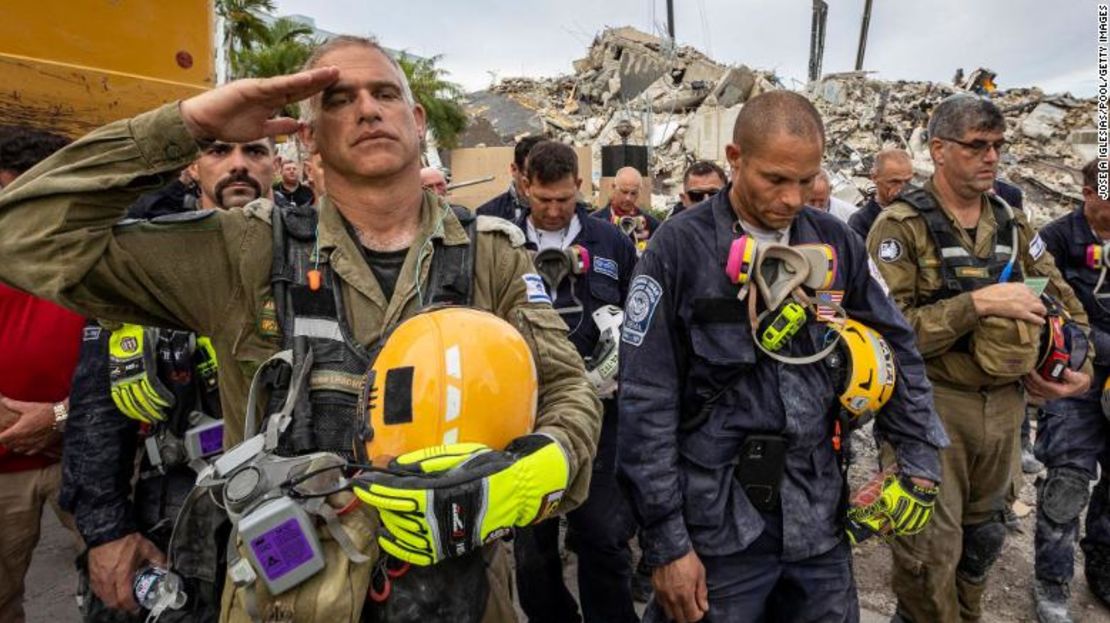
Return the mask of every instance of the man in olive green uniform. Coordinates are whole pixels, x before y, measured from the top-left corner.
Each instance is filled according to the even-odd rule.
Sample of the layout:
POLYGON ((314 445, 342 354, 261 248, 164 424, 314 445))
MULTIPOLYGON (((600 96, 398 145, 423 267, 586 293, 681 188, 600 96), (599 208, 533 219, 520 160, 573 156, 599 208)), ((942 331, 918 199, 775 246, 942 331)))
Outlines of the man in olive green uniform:
POLYGON ((1048 382, 1034 371, 1047 309, 1023 279, 1047 278, 1047 291, 1086 329, 1086 314, 1021 212, 1014 211, 990 197, 1005 129, 1003 116, 991 102, 966 95, 949 98, 935 108, 929 126, 931 155, 937 170, 924 188, 903 193, 877 220, 868 238, 868 249, 890 289, 890 293, 913 327, 934 388, 935 404, 952 443, 941 452, 942 482, 934 522, 920 534, 892 542, 894 562, 892 585, 899 599, 896 620, 920 622, 978 620, 987 573, 1001 551, 1005 530, 1001 516, 1015 455, 1019 450, 1018 434, 1024 410, 1023 383, 1031 395, 1054 397, 1077 394, 1089 385, 1089 361, 1079 371, 1067 370, 1060 382, 1048 382))
MULTIPOLYGON (((0 198, 0 280, 95 317, 140 324, 183 328, 210 336, 220 356, 219 378, 225 423, 225 448, 242 441, 248 388, 254 371, 282 345, 271 285, 273 246, 270 202, 263 200, 229 211, 205 211, 147 222, 116 224, 137 194, 171 180, 209 141, 246 142, 267 135, 300 131, 314 153, 320 153, 329 191, 319 207, 317 243, 342 298, 342 320, 359 346, 370 345, 396 324, 420 311, 434 251, 471 242, 454 211, 420 185, 419 151, 426 120, 397 64, 371 40, 339 36, 320 47, 300 74, 269 79, 239 81, 95 131, 13 183, 0 198), (271 116, 284 105, 310 97, 304 122, 271 116), (385 254, 404 259, 392 263, 376 261, 385 254)), ((570 480, 558 510, 567 511, 584 501, 600 423, 600 407, 561 319, 552 309, 536 278, 519 230, 497 219, 480 219, 475 228, 471 293, 473 305, 506 319, 522 333, 533 350, 540 384, 535 430, 552 438, 565 454, 570 480)), ((262 619, 294 613, 294 620, 343 620, 359 617, 372 563, 352 565, 344 593, 308 595, 327 569, 294 590, 260 604, 262 619)), ((496 543, 486 547, 490 585, 483 621, 513 621, 507 564, 496 543)), ((376 522, 376 513, 364 508, 342 517, 362 551, 377 553, 366 536, 376 522)))

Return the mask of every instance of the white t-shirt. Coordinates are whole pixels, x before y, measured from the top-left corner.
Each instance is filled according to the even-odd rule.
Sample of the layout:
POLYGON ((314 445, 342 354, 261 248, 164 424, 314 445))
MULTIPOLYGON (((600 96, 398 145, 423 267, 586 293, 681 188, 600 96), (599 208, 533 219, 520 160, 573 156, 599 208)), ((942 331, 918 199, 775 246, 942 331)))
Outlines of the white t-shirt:
POLYGON ((577 214, 575 214, 566 228, 558 231, 551 231, 539 229, 535 227, 530 216, 526 221, 526 235, 528 240, 536 245, 537 251, 543 251, 549 248, 564 250, 572 244, 582 229, 577 214))

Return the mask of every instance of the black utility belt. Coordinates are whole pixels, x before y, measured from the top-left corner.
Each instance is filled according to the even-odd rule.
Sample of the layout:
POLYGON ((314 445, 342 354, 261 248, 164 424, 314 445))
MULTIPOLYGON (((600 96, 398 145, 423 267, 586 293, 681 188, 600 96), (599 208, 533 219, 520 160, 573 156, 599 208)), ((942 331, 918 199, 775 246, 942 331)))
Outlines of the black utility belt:
POLYGON ((780 505, 780 489, 785 470, 787 450, 786 438, 780 435, 762 434, 753 434, 746 438, 741 448, 738 462, 734 471, 734 476, 745 492, 752 505, 758 510, 765 513, 777 510, 780 505))

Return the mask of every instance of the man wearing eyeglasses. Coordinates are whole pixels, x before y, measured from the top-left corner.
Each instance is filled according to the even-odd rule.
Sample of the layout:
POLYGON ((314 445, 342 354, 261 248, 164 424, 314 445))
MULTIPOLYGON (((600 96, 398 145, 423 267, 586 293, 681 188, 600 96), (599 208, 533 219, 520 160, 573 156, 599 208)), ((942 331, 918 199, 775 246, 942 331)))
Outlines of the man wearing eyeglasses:
POLYGON ((1105 387, 1110 368, 1110 285, 1106 283, 1107 257, 1100 253, 1110 241, 1110 201, 1098 196, 1098 160, 1092 160, 1082 169, 1084 205, 1044 226, 1040 234, 1056 265, 1076 292, 1088 314, 1091 326, 1090 339, 1095 348, 1094 375, 1091 390, 1077 396, 1046 402, 1038 413, 1036 455, 1049 468, 1043 484, 1038 487, 1034 594, 1039 620, 1055 622, 1072 621, 1067 611, 1070 582, 1073 576, 1075 544, 1079 535, 1079 517, 1089 501, 1083 547, 1088 584, 1094 594, 1110 605, 1110 479, 1107 475, 1110 464, 1105 453, 1110 437, 1110 425, 1103 412, 1110 396, 1105 387), (1095 478, 1101 463, 1102 478, 1091 494, 1088 483, 1095 478))
POLYGON ((674 205, 670 213, 667 217, 668 219, 701 202, 716 195, 727 183, 727 177, 723 169, 713 161, 702 160, 694 163, 687 168, 683 176, 683 191, 680 197, 680 202, 674 205))
POLYGON ((934 521, 922 533, 892 542, 893 561, 892 584, 899 601, 895 621, 979 621, 987 574, 1000 553, 1006 532, 1002 513, 1015 456, 1019 452, 1018 435, 1025 404, 1022 383, 1033 398, 1055 399, 1082 393, 1090 386, 1090 362, 1063 372, 1060 382, 1049 382, 1035 371, 1047 309, 1026 279, 1040 278, 1042 287, 1086 330, 1087 314, 1023 215, 991 194, 1004 141, 1005 120, 998 108, 988 100, 964 94, 947 98, 935 108, 929 122, 930 152, 936 171, 923 188, 905 191, 879 216, 868 237, 868 249, 890 289, 890 295, 912 325, 934 392, 935 405, 952 444, 941 452, 942 480, 934 521))

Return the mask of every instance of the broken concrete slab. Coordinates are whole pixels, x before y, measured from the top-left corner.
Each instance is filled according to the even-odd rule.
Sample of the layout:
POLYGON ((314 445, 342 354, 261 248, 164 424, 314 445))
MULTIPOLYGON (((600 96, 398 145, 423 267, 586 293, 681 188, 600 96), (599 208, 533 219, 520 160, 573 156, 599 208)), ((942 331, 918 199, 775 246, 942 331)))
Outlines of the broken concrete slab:
POLYGON ((1042 140, 1051 138, 1058 130, 1060 124, 1066 116, 1066 110, 1049 102, 1041 102, 1033 110, 1021 123, 1021 131, 1026 137, 1042 140))
POLYGON ((744 65, 730 68, 722 74, 712 89, 710 95, 718 106, 725 108, 729 108, 748 99, 755 85, 755 76, 751 69, 744 65))

